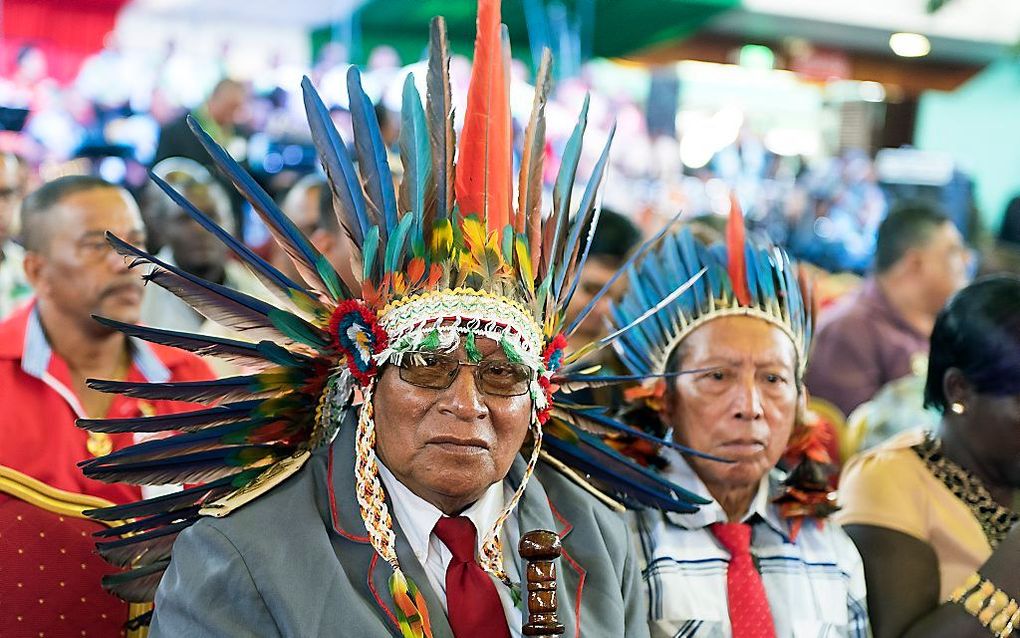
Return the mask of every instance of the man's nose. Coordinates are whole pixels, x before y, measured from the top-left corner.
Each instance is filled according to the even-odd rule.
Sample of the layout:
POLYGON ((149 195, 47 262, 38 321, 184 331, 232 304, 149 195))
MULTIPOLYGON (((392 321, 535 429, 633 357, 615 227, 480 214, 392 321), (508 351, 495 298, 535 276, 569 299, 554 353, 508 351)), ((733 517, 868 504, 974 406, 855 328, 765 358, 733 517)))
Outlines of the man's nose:
POLYGON ((735 399, 735 411, 734 416, 737 418, 752 421, 763 418, 763 407, 761 397, 761 393, 753 377, 741 380, 735 390, 737 396, 735 399))
POLYGON ((440 411, 446 411, 460 419, 467 420, 484 419, 488 414, 488 409, 484 403, 481 391, 477 388, 474 376, 474 368, 469 366, 461 366, 452 384, 443 394, 440 406, 440 411))

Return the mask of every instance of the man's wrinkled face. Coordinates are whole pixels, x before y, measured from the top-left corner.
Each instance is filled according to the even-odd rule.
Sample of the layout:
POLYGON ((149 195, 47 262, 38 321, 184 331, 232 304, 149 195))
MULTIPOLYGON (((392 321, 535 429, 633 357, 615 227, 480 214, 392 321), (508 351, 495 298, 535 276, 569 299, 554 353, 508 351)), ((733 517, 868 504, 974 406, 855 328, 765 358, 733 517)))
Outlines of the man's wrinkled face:
POLYGON ((47 222, 49 241, 43 252, 31 258, 38 259, 39 266, 30 277, 40 299, 65 315, 80 321, 83 326, 99 328, 90 316, 94 314, 128 322, 138 322, 143 289, 140 277, 129 270, 125 259, 113 251, 105 239, 105 231, 110 231, 122 239, 140 247, 144 244, 144 230, 137 206, 126 192, 117 188, 95 188, 67 196, 49 213, 47 222))
MULTIPOLYGON (((490 485, 504 479, 525 439, 532 416, 532 400, 529 394, 507 397, 483 393, 476 385, 474 366, 461 366, 451 386, 444 390, 418 387, 402 380, 398 368, 390 364, 382 370, 374 398, 374 414, 376 426, 376 451, 383 464, 410 490, 448 514, 461 510, 477 500, 490 485)), ((505 361, 506 357, 499 345, 490 339, 478 338, 477 347, 483 358, 505 361)), ((463 346, 453 353, 462 363, 469 360, 463 346)))
POLYGON ((692 457, 689 462, 706 485, 732 489, 754 486, 775 466, 787 446, 797 415, 799 395, 796 379, 796 352, 790 338, 777 327, 761 319, 743 316, 717 318, 694 330, 680 345, 679 368, 688 370, 707 369, 703 372, 677 376, 667 398, 665 416, 674 429, 674 440, 699 451, 735 461, 727 464, 692 457))

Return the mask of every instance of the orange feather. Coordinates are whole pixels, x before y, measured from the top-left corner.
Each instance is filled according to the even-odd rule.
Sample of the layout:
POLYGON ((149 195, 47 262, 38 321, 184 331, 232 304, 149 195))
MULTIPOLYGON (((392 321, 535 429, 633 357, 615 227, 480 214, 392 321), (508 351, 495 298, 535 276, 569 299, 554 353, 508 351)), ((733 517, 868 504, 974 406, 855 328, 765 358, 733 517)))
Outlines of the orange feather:
POLYGON ((745 250, 745 229, 744 220, 740 206, 735 195, 732 192, 730 196, 731 202, 729 217, 726 229, 726 239, 728 258, 728 272, 734 293, 739 305, 744 306, 751 306, 750 292, 747 283, 746 259, 745 250))
POLYGON ((500 21, 500 0, 479 0, 474 58, 463 127, 461 135, 455 182, 458 206, 462 215, 477 214, 484 220, 488 229, 498 231, 511 221, 512 189, 511 123, 509 105, 508 71, 505 67, 500 21))

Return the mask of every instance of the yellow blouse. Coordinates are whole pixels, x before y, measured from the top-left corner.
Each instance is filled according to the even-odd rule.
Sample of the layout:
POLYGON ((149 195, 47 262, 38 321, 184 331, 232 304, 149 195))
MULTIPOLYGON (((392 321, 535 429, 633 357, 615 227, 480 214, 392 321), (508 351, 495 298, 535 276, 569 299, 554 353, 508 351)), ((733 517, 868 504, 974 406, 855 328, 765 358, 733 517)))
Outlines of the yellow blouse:
POLYGON ((946 601, 953 590, 988 559, 992 550, 979 522, 970 509, 945 486, 943 482, 931 473, 925 463, 911 447, 923 441, 924 435, 920 429, 897 435, 884 443, 852 458, 843 469, 839 490, 839 503, 842 508, 835 516, 840 525, 862 524, 882 527, 905 533, 925 542, 933 548, 939 562, 941 599, 946 601))

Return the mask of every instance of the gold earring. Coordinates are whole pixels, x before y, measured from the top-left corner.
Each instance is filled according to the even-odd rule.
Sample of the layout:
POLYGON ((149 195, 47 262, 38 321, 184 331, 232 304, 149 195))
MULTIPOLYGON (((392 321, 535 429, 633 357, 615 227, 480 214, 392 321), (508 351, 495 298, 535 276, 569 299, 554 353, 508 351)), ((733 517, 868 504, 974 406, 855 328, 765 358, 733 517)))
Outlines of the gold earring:
POLYGON ((953 402, 950 407, 951 410, 954 414, 961 415, 965 412, 965 407, 963 403, 957 402, 953 402))

